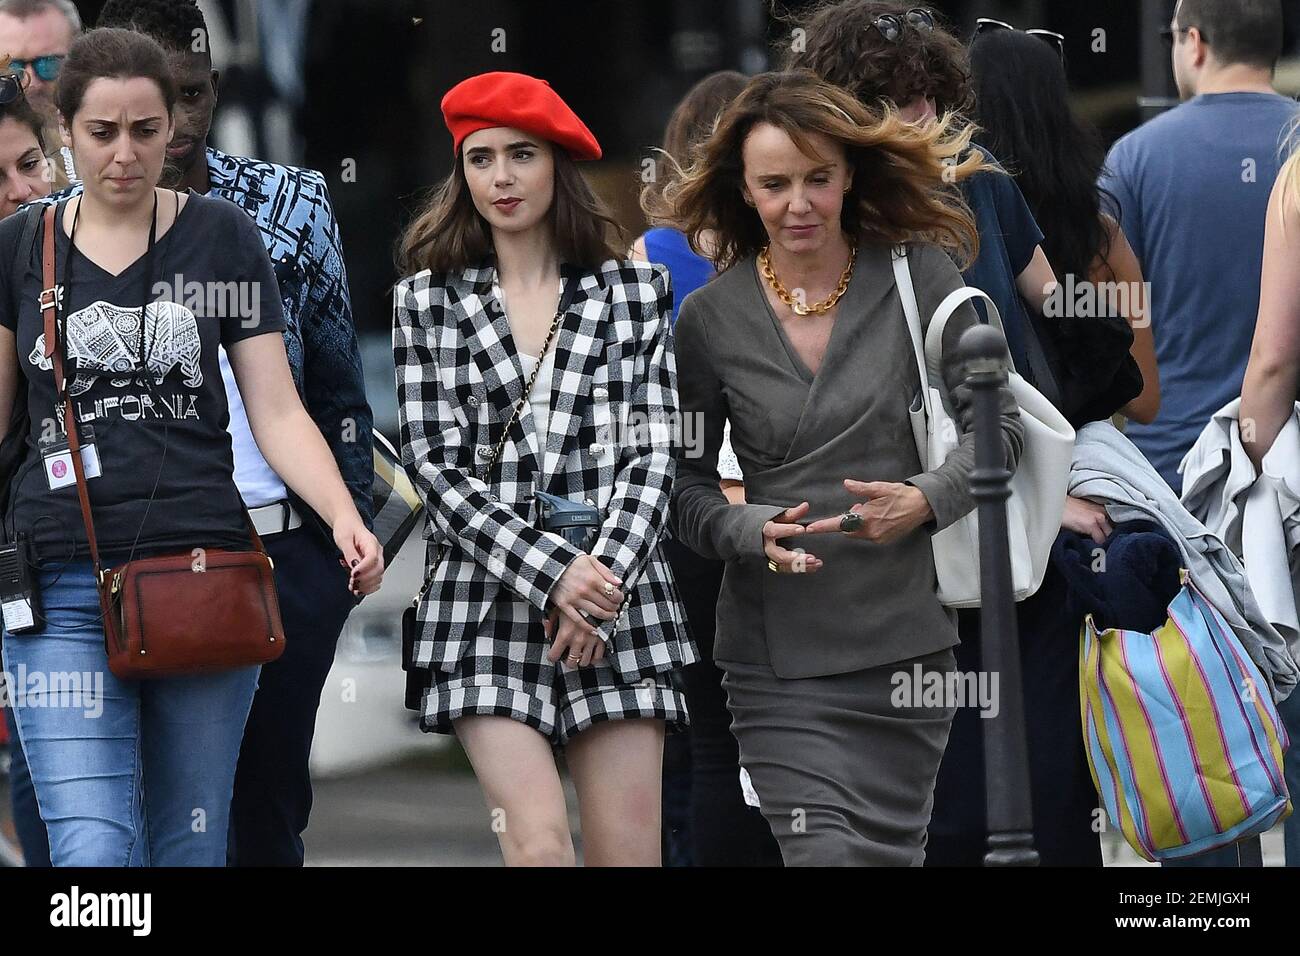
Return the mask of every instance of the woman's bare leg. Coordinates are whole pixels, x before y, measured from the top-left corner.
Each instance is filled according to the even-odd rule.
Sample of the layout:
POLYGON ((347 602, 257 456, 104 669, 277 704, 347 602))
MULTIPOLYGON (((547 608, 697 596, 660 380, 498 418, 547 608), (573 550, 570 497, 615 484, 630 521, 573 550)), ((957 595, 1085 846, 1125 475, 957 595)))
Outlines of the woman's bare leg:
POLYGON ((536 730, 507 716, 473 715, 454 720, 455 731, 470 760, 485 797, 506 866, 574 866, 575 852, 569 830, 565 797, 549 740, 536 730))
POLYGON ((575 735, 566 745, 567 764, 579 798, 585 866, 661 866, 661 801, 664 722, 650 718, 598 722, 575 735))

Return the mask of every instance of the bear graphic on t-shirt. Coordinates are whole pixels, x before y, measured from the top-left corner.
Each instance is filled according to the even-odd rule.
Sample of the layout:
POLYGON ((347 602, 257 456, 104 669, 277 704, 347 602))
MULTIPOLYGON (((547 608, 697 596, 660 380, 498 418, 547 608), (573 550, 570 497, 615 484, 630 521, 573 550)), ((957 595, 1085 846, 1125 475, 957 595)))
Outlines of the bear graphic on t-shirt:
MULTIPOLYGON (((111 385, 122 388, 132 381, 139 366, 140 326, 141 310, 123 308, 104 301, 98 301, 67 316, 67 358, 76 363, 76 376, 69 393, 75 397, 88 391, 102 374, 112 375, 111 385)), ((203 377, 200 365, 202 345, 194 312, 174 302, 160 301, 149 304, 145 310, 145 369, 159 386, 174 366, 180 365, 186 386, 196 388, 202 385, 203 377)), ((51 370, 53 361, 45 356, 45 336, 42 332, 37 337, 28 362, 43 370, 51 370)))

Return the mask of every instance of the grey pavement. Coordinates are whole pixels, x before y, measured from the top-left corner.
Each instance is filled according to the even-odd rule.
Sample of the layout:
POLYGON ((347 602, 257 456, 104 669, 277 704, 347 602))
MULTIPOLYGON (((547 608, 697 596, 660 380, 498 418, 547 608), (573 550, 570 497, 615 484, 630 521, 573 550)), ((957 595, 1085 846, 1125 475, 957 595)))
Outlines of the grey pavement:
MULTIPOLYGON (((311 825, 305 835, 308 866, 500 866, 501 859, 481 792, 458 747, 453 745, 395 763, 318 781, 311 825)), ((1152 866, 1130 849, 1113 829, 1102 834, 1103 857, 1106 866, 1137 867, 1152 866)), ((1280 825, 1264 837, 1265 866, 1283 865, 1282 832, 1280 825)), ((571 829, 579 834, 575 795, 566 780, 571 829)))

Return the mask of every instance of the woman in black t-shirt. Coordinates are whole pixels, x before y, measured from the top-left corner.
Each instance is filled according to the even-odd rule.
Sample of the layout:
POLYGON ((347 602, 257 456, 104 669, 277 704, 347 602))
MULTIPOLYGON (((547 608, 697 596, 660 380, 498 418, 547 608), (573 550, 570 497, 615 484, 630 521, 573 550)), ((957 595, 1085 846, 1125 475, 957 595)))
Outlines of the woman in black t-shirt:
MULTIPOLYGON (((157 188, 173 126, 175 95, 162 48, 140 33, 97 29, 77 39, 63 67, 58 95, 65 139, 84 178, 84 192, 57 205, 56 264, 68 367, 68 396, 90 454, 87 484, 104 564, 194 548, 249 548, 249 537, 233 475, 228 413, 217 350, 225 345, 260 449, 277 474, 332 526, 335 543, 352 566, 351 588, 357 595, 377 591, 382 575, 381 550, 359 516, 328 448, 297 397, 283 347, 281 302, 271 265, 253 221, 227 201, 157 188)), ((31 420, 27 454, 12 483, 6 532, 29 542, 36 559, 40 614, 35 629, 6 634, 3 650, 19 728, 56 865, 224 865, 228 811, 241 736, 257 681, 257 667, 141 682, 119 681, 107 670, 99 608, 76 487, 57 457, 62 418, 37 298, 42 286, 39 241, 20 249, 24 215, 0 223, 0 421, 7 420, 18 388, 25 389, 31 420)))

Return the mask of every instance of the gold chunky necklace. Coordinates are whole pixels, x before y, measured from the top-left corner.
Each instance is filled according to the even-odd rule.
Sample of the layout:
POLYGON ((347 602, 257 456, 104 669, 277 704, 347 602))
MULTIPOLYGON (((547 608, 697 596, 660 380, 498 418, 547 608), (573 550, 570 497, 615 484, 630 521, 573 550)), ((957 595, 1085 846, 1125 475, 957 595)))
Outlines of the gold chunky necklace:
POLYGON ((824 314, 836 305, 847 289, 852 276, 857 254, 857 246, 852 247, 849 261, 840 278, 838 285, 831 295, 820 302, 804 305, 784 287, 773 271, 770 261, 770 244, 763 249, 758 258, 761 273, 781 301, 790 307, 796 315, 803 316, 814 314, 819 315, 824 314))

